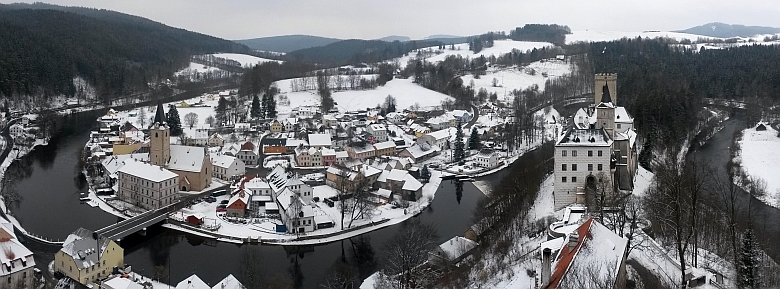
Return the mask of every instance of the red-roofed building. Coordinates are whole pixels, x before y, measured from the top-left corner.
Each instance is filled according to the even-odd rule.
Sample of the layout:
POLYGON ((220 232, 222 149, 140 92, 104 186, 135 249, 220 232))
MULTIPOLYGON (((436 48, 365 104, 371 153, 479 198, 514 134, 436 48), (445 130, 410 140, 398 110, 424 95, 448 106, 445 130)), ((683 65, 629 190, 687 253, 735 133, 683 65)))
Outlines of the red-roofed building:
POLYGON ((551 262, 553 253, 550 248, 544 248, 542 254, 542 289, 565 288, 624 288, 626 280, 626 251, 628 243, 626 239, 619 236, 601 224, 590 218, 574 231, 566 236, 561 245, 554 262, 551 262))
MULTIPOLYGON (((245 192, 243 188, 231 197, 226 207, 227 216, 234 217, 244 217, 247 207, 249 202, 250 194, 245 192)), ((241 186, 243 187, 243 182, 241 186)))

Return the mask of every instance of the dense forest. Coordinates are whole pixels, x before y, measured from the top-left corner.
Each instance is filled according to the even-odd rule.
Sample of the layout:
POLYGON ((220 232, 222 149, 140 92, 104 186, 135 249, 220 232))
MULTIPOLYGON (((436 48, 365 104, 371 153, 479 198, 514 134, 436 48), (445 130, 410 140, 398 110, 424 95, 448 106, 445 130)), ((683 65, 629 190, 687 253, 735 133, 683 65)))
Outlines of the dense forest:
POLYGON ((117 95, 128 95, 146 91, 149 86, 171 77, 173 73, 190 63, 190 55, 217 52, 250 52, 247 47, 230 41, 171 27, 145 19, 116 12, 84 8, 64 7, 41 4, 0 5, 0 40, 0 49, 3 53, 0 63, 0 95, 7 97, 17 95, 75 95, 78 89, 73 83, 75 77, 80 76, 96 89, 96 94, 106 101, 117 95))
POLYGON ((443 45, 443 42, 425 40, 402 42, 397 41, 393 42, 389 42, 378 40, 361 40, 352 39, 337 42, 324 46, 305 49, 294 51, 287 54, 285 60, 293 60, 309 62, 314 62, 330 66, 338 66, 347 64, 368 63, 377 62, 402 56, 407 53, 420 48, 443 45))
POLYGON ((567 34, 571 34, 571 29, 567 26, 552 24, 527 24, 522 27, 518 27, 509 33, 508 38, 517 41, 526 41, 549 42, 560 46, 565 44, 565 38, 567 34))

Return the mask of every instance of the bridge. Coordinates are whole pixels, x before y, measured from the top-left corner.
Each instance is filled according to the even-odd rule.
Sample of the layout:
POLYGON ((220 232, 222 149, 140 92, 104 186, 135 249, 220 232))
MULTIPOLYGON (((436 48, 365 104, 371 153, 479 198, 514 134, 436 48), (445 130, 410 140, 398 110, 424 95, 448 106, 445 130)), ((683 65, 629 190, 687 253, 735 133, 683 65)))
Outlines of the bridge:
POLYGON ((162 208, 148 211, 136 216, 108 226, 95 231, 95 233, 118 242, 123 238, 128 236, 134 233, 145 229, 150 226, 166 220, 168 215, 173 209, 175 204, 173 204, 162 208))

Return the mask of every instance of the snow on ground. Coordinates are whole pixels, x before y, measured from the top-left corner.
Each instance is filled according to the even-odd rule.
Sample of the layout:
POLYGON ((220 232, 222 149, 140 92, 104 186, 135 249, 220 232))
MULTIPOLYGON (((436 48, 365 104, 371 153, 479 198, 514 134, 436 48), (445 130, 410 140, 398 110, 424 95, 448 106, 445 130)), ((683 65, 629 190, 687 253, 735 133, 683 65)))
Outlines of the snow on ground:
POLYGON ((643 167, 638 165, 637 173, 634 182, 634 186, 633 195, 639 197, 643 197, 646 193, 647 189, 650 187, 654 174, 643 167))
POLYGON ((540 187, 537 198, 528 213, 528 217, 534 220, 542 219, 542 218, 555 215, 558 215, 554 209, 554 197, 553 193, 554 189, 554 174, 551 174, 543 181, 540 187))
MULTIPOLYGON (((336 107, 341 111, 352 111, 360 109, 372 108, 382 103, 388 95, 392 95, 397 101, 397 108, 400 110, 408 108, 411 106, 418 105, 422 108, 439 106, 441 101, 450 98, 447 95, 427 89, 412 82, 412 79, 395 79, 388 82, 384 85, 372 90, 342 91, 335 92, 331 95, 337 104, 336 107)), ((289 113, 292 107, 309 106, 318 106, 320 103, 320 98, 314 91, 303 91, 286 93, 290 103, 288 107, 279 106, 278 110, 281 118, 283 113, 289 113)), ((284 85, 280 85, 280 90, 284 85)))
POLYGON ((780 179, 777 173, 777 165, 780 164, 780 154, 776 153, 780 150, 780 138, 777 131, 767 124, 766 131, 756 131, 755 128, 748 128, 743 131, 742 139, 739 142, 741 150, 737 158, 741 160, 741 165, 744 171, 753 178, 762 178, 766 183, 767 194, 764 196, 763 201, 773 206, 780 206, 780 179))
POLYGON ((566 43, 568 44, 581 41, 588 42, 594 42, 618 40, 622 38, 634 38, 638 37, 647 38, 654 38, 663 37, 675 39, 679 41, 685 38, 694 41, 701 37, 702 38, 707 38, 720 39, 715 37, 710 37, 692 34, 675 32, 635 32, 613 31, 592 31, 586 30, 584 31, 574 31, 570 34, 566 35, 566 43))
POLYGON ((175 73, 174 75, 186 74, 195 73, 207 73, 211 72, 220 71, 221 69, 214 67, 196 63, 192 62, 190 62, 189 66, 175 73))
POLYGON ((545 59, 531 63, 527 66, 519 67, 514 66, 500 69, 489 68, 486 74, 477 79, 472 74, 468 74, 462 77, 463 83, 468 86, 473 80, 477 91, 483 87, 490 93, 496 93, 502 99, 506 99, 513 89, 522 90, 536 84, 542 92, 545 88, 545 80, 560 76, 571 74, 571 65, 566 61, 554 59, 545 59), (496 79, 498 85, 492 86, 493 79, 496 79))
POLYGON ((222 58, 231 59, 239 62, 245 67, 249 67, 253 66, 257 64, 268 62, 278 62, 280 63, 284 61, 262 58, 250 55, 243 54, 229 53, 216 53, 211 55, 222 58))
MULTIPOLYGON (((484 49, 477 53, 473 53, 469 48, 469 43, 457 44, 455 46, 455 50, 451 50, 450 46, 446 46, 442 53, 428 58, 425 60, 431 62, 436 62, 443 61, 447 56, 459 55, 463 57, 476 58, 482 56, 488 57, 492 55, 497 57, 510 52, 515 49, 525 52, 529 50, 536 49, 548 46, 553 46, 553 44, 545 42, 513 41, 514 40, 494 40, 494 46, 484 49)), ((415 54, 413 52, 409 54, 415 54)))

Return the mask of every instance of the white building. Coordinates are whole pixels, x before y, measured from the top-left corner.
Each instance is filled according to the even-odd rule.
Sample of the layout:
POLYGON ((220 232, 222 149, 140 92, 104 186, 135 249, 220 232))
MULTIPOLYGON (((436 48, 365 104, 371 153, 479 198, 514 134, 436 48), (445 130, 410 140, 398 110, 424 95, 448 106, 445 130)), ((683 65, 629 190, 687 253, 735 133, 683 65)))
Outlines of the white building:
POLYGON ((162 167, 134 160, 135 159, 126 159, 122 167, 117 171, 118 177, 118 194, 119 198, 127 202, 141 207, 147 209, 156 209, 170 205, 176 201, 176 194, 178 191, 178 175, 162 167))
POLYGON ((494 152, 495 151, 485 149, 480 151, 480 153, 476 155, 475 160, 475 164, 480 167, 487 168, 493 168, 498 166, 499 161, 499 157, 498 153, 494 152))
POLYGON ((593 192, 600 186, 612 192, 612 175, 610 171, 611 159, 611 149, 613 141, 603 129, 571 129, 557 142, 555 150, 555 163, 554 167, 555 179, 555 209, 559 210, 575 202, 584 204, 587 196, 586 190, 593 192))
POLYGON ((0 261, 2 264, 0 267, 0 282, 6 283, 11 286, 10 288, 33 288, 34 280, 33 272, 35 265, 35 261, 33 257, 33 253, 18 240, 14 232, 13 225, 4 218, 0 218, 0 246, 3 250, 3 254, 0 254, 0 261))
POLYGON ((235 157, 224 155, 211 155, 211 161, 213 166, 212 177, 217 178, 227 181, 237 176, 241 176, 245 174, 245 164, 239 159, 235 157))
POLYGON ((373 135, 377 143, 378 142, 384 142, 388 140, 388 135, 387 128, 382 124, 372 124, 367 127, 367 131, 373 135))
POLYGON ((330 134, 309 134, 308 137, 309 146, 317 148, 330 148, 333 144, 330 134))
POLYGON ((453 134, 451 134, 449 129, 443 129, 441 130, 435 131, 424 135, 418 138, 417 141, 418 144, 422 143, 426 143, 431 146, 436 146, 443 149, 449 149, 448 142, 453 136, 453 134))
POLYGON ((15 124, 11 126, 10 126, 9 130, 12 135, 20 135, 25 133, 24 126, 20 124, 15 124))
POLYGON ((240 146, 240 150, 234 155, 243 162, 247 166, 254 166, 258 165, 259 157, 259 146, 257 146, 251 142, 247 142, 240 146))

